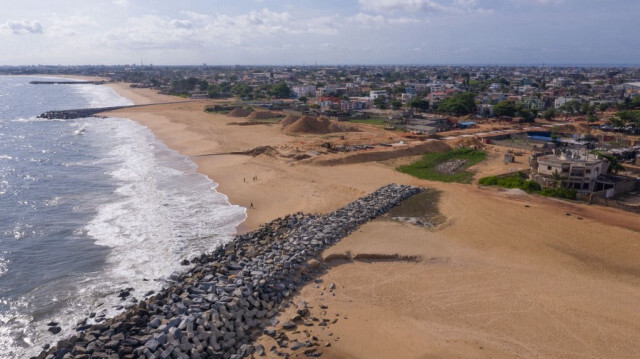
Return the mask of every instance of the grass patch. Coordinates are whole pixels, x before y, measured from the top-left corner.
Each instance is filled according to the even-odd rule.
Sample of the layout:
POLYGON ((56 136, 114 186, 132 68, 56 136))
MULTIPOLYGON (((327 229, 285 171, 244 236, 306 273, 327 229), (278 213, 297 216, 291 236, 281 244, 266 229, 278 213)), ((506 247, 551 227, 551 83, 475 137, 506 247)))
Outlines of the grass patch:
POLYGON ((401 172, 406 173, 421 179, 445 182, 471 183, 473 179, 474 173, 466 170, 470 167, 483 161, 487 156, 486 152, 467 148, 458 148, 446 152, 438 153, 425 153, 420 160, 409 165, 400 166, 396 169, 401 172), (437 166, 454 160, 465 160, 464 164, 459 167, 454 173, 444 173, 436 169, 437 166))
POLYGON ((521 189, 529 193, 537 193, 541 191, 541 186, 537 182, 528 180, 527 175, 521 172, 519 172, 511 176, 503 177, 492 176, 479 179, 479 184, 487 186, 496 186, 506 188, 516 188, 521 189))
POLYGON ((506 188, 518 188, 533 194, 539 194, 544 196, 575 200, 577 197, 577 191, 573 189, 559 188, 548 188, 542 189, 540 185, 537 182, 528 180, 527 175, 519 171, 517 174, 510 176, 500 178, 496 176, 484 177, 479 180, 480 185, 501 187, 506 188))

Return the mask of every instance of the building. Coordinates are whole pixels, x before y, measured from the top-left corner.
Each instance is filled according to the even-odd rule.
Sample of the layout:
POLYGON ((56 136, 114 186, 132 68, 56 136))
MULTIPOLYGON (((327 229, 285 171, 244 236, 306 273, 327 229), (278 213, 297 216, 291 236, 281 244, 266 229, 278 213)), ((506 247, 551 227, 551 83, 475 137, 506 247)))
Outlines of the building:
POLYGON ((402 94, 401 95, 401 101, 403 104, 407 104, 410 101, 415 97, 415 94, 408 93, 404 93, 402 94))
POLYGON ((559 154, 554 154, 537 156, 537 155, 532 156, 530 160, 531 171, 530 178, 544 187, 561 187, 573 189, 579 192, 585 192, 589 193, 607 189, 605 183, 599 181, 599 177, 607 172, 609 165, 608 161, 589 154, 584 151, 566 151, 559 154))
POLYGON ((467 122, 462 122, 458 123, 458 126, 462 129, 472 128, 476 126, 476 123, 472 121, 465 121, 467 122))
POLYGON ((292 87, 292 91, 295 95, 296 97, 309 96, 315 96, 316 92, 316 86, 312 85, 296 85, 292 87))
POLYGON ((568 102, 575 101, 581 102, 579 98, 567 97, 559 97, 555 99, 554 103, 554 107, 557 108, 561 107, 562 106, 568 102))
POLYGON ((404 128, 408 131, 419 134, 425 134, 432 135, 438 132, 447 131, 451 129, 451 123, 448 119, 444 118, 411 118, 404 121, 404 128))
POLYGON ((388 97, 387 92, 388 91, 383 90, 380 90, 376 91, 370 91, 370 99, 373 100, 374 100, 379 97, 388 97))

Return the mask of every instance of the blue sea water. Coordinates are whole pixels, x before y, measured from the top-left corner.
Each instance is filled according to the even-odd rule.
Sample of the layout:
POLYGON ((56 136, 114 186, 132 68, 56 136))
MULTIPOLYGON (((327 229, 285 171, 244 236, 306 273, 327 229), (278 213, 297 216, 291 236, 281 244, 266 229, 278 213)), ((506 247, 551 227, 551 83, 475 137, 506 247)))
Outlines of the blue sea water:
POLYGON ((53 343, 63 336, 73 334, 75 324, 93 312, 99 317, 115 315, 121 306, 129 304, 116 296, 122 288, 134 287, 133 296, 139 299, 148 291, 160 289, 173 272, 183 270, 179 263, 183 259, 214 248, 232 238, 236 228, 246 217, 244 208, 229 204, 227 197, 215 190, 216 184, 197 172, 194 162, 160 143, 147 128, 129 119, 117 118, 88 118, 69 120, 46 120, 36 118, 38 114, 49 110, 126 105, 131 101, 121 97, 108 87, 95 85, 30 85, 30 81, 44 78, 0 76, 0 358, 17 358, 35 355, 45 343, 53 343), (64 331, 56 336, 48 332, 46 323, 57 321, 64 331))

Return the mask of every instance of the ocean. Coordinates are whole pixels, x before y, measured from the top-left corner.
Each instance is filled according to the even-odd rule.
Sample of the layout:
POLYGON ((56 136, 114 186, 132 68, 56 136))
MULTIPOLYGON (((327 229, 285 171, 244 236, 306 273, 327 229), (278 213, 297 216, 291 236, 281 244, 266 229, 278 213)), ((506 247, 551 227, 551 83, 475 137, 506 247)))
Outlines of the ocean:
POLYGON ((43 346, 75 333, 76 323, 92 314, 94 320, 115 315, 125 306, 164 286, 172 273, 185 270, 180 262, 229 241, 247 216, 244 208, 230 204, 226 196, 215 190, 216 184, 198 172, 195 164, 188 158, 166 147, 144 126, 126 118, 85 118, 70 120, 48 120, 36 118, 38 114, 51 110, 127 105, 132 103, 107 86, 91 85, 31 85, 32 80, 53 80, 49 78, 0 76, 0 358, 22 358, 37 354, 43 346), (47 330, 47 323, 58 322, 63 331, 55 336, 47 330), (127 299, 118 298, 118 293, 125 288, 135 288, 127 299))

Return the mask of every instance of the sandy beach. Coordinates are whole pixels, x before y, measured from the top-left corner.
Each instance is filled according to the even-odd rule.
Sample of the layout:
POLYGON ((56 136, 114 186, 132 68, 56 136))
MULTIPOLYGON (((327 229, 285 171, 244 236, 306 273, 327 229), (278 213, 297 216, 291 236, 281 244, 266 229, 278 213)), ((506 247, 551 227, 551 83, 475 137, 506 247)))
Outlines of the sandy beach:
MULTIPOLYGON (((393 166, 404 159, 337 164, 287 160, 262 154, 257 156, 227 154, 260 146, 301 147, 319 137, 284 134, 279 124, 235 125, 237 118, 204 112, 209 100, 123 109, 108 115, 130 118, 148 127, 169 146, 194 159, 200 170, 220 186, 216 189, 228 196, 231 203, 250 208, 243 228, 249 231, 270 220, 294 212, 326 213, 340 207, 381 186, 396 182, 441 190, 439 208, 446 221, 432 230, 383 218, 371 222, 324 253, 329 268, 318 283, 307 284, 293 299, 293 303, 307 302, 314 316, 328 320, 329 325, 307 327, 289 337, 301 340, 315 335, 325 345, 322 358, 636 358, 640 356, 640 234, 640 216, 622 211, 470 185, 424 181, 395 171, 393 166)), ((159 95, 148 89, 134 89, 118 82, 109 86, 138 105, 174 101, 177 97, 159 95)), ((482 175, 504 172, 503 153, 490 149, 488 159, 474 168, 482 175)), ((269 351, 276 341, 265 336, 259 340, 269 351)), ((280 316, 283 323, 296 312, 294 305, 280 316)), ((511 168, 527 168, 526 158, 522 157, 511 168)), ((293 353, 293 357, 305 357, 301 351, 293 353)))

